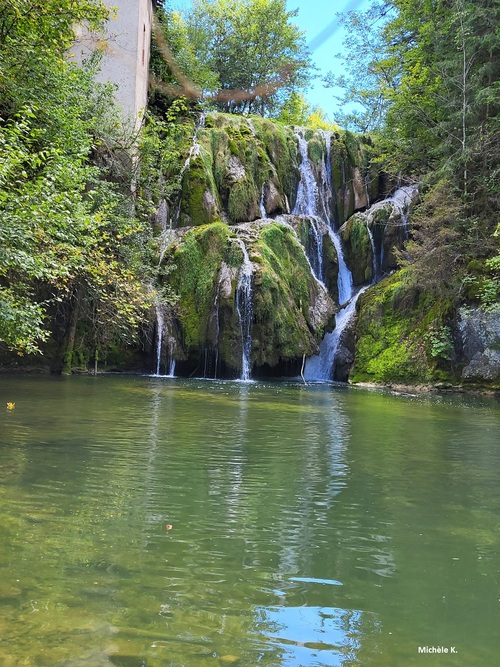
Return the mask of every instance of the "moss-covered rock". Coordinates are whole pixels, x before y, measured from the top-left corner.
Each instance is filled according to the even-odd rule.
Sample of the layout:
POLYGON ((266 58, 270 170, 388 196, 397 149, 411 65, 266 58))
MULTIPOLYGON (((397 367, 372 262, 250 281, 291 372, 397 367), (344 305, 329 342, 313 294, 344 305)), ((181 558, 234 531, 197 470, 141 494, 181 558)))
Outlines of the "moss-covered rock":
POLYGON ((260 117, 250 118, 224 114, 212 114, 206 126, 198 131, 196 141, 199 146, 199 156, 189 161, 183 178, 181 208, 181 223, 193 225, 205 224, 219 217, 231 224, 255 220, 261 217, 261 200, 268 216, 288 211, 298 180, 296 140, 291 129, 260 117))
POLYGON ((334 304, 325 290, 313 275, 303 249, 292 228, 278 222, 266 222, 230 226, 218 222, 179 232, 179 237, 166 252, 165 261, 172 266, 169 281, 180 298, 176 308, 176 328, 179 338, 176 356, 186 362, 186 369, 201 370, 206 361, 207 351, 216 356, 226 375, 238 375, 241 369, 242 351, 241 325, 236 304, 236 293, 240 269, 244 259, 241 243, 244 243, 253 266, 253 284, 252 365, 273 367, 280 363, 316 353, 324 331, 332 326, 334 304))
POLYGON ((197 145, 190 155, 183 175, 180 208, 180 224, 194 226, 211 223, 220 217, 220 199, 212 172, 213 162, 212 155, 203 145, 197 145))
POLYGON ((209 335, 209 323, 218 285, 217 278, 223 261, 231 262, 231 247, 229 241, 232 232, 227 225, 220 222, 187 230, 168 252, 166 261, 171 261, 174 268, 169 277, 170 284, 179 297, 177 311, 181 332, 181 346, 186 349, 198 348, 214 342, 209 335))
MULTIPOLYGON (((263 215, 262 206, 267 217, 293 211, 300 176, 299 171, 300 158, 296 133, 299 130, 259 117, 248 118, 225 114, 211 114, 205 127, 197 131, 197 148, 183 175, 180 224, 196 225, 209 223, 219 218, 231 224, 256 220, 263 215)), ((378 186, 378 179, 373 175, 377 172, 371 161, 372 148, 364 140, 348 132, 329 134, 321 130, 303 129, 299 131, 308 141, 308 154, 319 188, 325 182, 327 167, 327 136, 330 143, 330 164, 327 169, 332 174, 333 187, 330 216, 340 225, 355 211, 368 206, 368 181, 373 196, 378 186)))
POLYGON ((345 260, 352 273, 353 283, 356 286, 364 284, 371 281, 373 277, 373 250, 367 225, 367 221, 365 216, 361 214, 355 214, 340 228, 339 232, 344 245, 345 260))
POLYGON ((331 326, 331 319, 334 311, 333 304, 312 274, 303 250, 296 237, 288 227, 278 223, 273 223, 262 227, 257 243, 253 247, 253 258, 258 266, 255 277, 254 322, 254 338, 260 342, 255 352, 255 360, 258 365, 266 364, 272 367, 280 361, 317 353, 320 341, 327 326, 331 326))
POLYGON ((451 331, 447 326, 451 313, 451 305, 448 301, 429 296, 407 281, 407 272, 402 270, 366 291, 359 299, 356 337, 355 360, 350 379, 354 382, 421 384, 443 381, 452 381, 453 344, 451 338, 451 331))

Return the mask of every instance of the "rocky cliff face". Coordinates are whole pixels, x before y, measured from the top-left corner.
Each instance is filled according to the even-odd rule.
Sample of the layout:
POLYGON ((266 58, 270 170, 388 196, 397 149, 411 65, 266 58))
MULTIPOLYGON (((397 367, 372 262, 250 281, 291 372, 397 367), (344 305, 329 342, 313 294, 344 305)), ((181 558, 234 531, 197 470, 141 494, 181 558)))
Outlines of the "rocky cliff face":
MULTIPOLYGON (((208 115, 197 132, 194 147, 188 157, 182 180, 182 194, 178 226, 194 226, 220 220, 230 224, 253 221, 263 217, 271 217, 292 212, 295 205, 300 176, 299 167, 301 159, 295 129, 263 118, 250 118, 221 114, 208 115)), ((330 164, 335 196, 332 213, 337 224, 341 224, 356 210, 366 208, 370 199, 374 202, 380 195, 380 179, 378 170, 370 165, 372 148, 368 140, 363 141, 348 133, 332 135, 330 164)), ((319 181, 324 175, 320 173, 326 150, 325 133, 321 131, 305 130, 304 135, 308 145, 308 154, 319 181)))
POLYGON ((264 119, 213 114, 198 128, 182 172, 182 193, 177 213, 162 226, 168 227, 161 260, 178 301, 174 307, 159 307, 162 314, 157 320, 156 368, 176 367, 176 374, 212 377, 243 377, 269 375, 298 375, 304 364, 307 379, 345 379, 382 383, 498 385, 500 368, 498 317, 480 313, 477 309, 456 311, 456 306, 413 285, 404 270, 398 270, 398 252, 410 234, 409 211, 418 199, 417 187, 403 186, 384 199, 383 179, 371 163, 373 149, 368 140, 349 135, 287 127, 264 119))
POLYGON ((188 375, 194 373, 215 377, 239 377, 242 371, 244 316, 237 297, 246 253, 250 262, 252 311, 250 362, 252 366, 272 368, 290 363, 316 352, 325 329, 331 328, 335 306, 324 285, 315 278, 303 248, 291 226, 268 219, 231 226, 218 222, 194 228, 180 229, 176 240, 167 251, 165 262, 173 267, 169 280, 180 297, 170 319, 171 327, 169 332, 177 341, 171 352, 177 360, 177 372, 188 375))
POLYGON ((500 386, 500 312, 485 312, 476 307, 461 307, 458 312, 457 323, 460 336, 459 340, 464 364, 461 374, 462 380, 467 383, 488 384, 498 387, 500 386))
POLYGON ((178 212, 169 223, 174 240, 164 248, 162 259, 168 269, 169 282, 179 297, 177 305, 162 316, 161 354, 176 360, 176 373, 207 375, 211 377, 239 377, 248 360, 244 359, 245 331, 251 331, 250 364, 256 373, 298 374, 304 358, 317 353, 324 332, 333 329, 338 300, 338 256, 332 237, 333 226, 341 224, 354 210, 366 208, 371 196, 379 196, 380 179, 377 171, 370 166, 371 145, 348 134, 342 136, 283 126, 265 119, 214 114, 207 117, 196 133, 182 172, 182 192, 178 212), (251 290, 251 324, 242 321, 248 314, 237 292, 246 272, 251 275, 246 288, 251 290), (328 197, 319 196, 328 187, 328 197))

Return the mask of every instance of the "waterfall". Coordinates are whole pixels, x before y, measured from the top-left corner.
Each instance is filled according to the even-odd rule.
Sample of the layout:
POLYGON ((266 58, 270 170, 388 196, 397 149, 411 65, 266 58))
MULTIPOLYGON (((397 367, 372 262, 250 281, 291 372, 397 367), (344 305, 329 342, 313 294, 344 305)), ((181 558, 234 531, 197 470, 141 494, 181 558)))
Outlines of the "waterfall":
POLYGON ((217 290, 214 302, 214 306, 216 310, 216 320, 215 343, 215 363, 214 378, 217 378, 217 371, 219 360, 219 348, 220 326, 220 320, 219 301, 220 293, 218 288, 217 290))
MULTIPOLYGON (((173 356, 173 352, 171 344, 168 345, 169 351, 169 373, 165 376, 161 376, 161 370, 163 349, 163 345, 165 329, 165 320, 163 311, 160 304, 156 304, 156 326, 157 330, 156 353, 156 368, 155 375, 165 377, 175 377, 175 368, 176 362, 173 356)), ((167 366, 167 361, 165 361, 165 371, 167 366)))
MULTIPOLYGON (((379 267, 379 263, 376 251, 374 239, 372 231, 368 224, 367 220, 366 227, 370 241, 372 252, 372 267, 373 269, 372 284, 376 284, 378 282, 380 269, 379 267)), ((383 259, 383 242, 381 245, 381 257, 380 266, 383 259)))
POLYGON ((307 216, 309 220, 309 235, 310 241, 308 251, 308 258, 312 267, 314 274, 319 281, 323 282, 324 277, 323 266, 323 233, 320 227, 318 205, 319 193, 312 165, 308 155, 308 144, 302 132, 296 132, 301 158, 301 163, 299 167, 300 181, 298 186, 296 202, 293 210, 293 214, 298 215, 307 216))
POLYGON ((250 380, 251 374, 251 362, 252 340, 251 334, 253 314, 253 296, 252 292, 253 272, 253 266, 250 260, 245 245, 241 239, 235 239, 243 252, 243 262, 240 269, 236 293, 236 307, 239 318, 242 346, 242 367, 240 379, 244 381, 250 380))
POLYGON ((311 216, 317 216, 317 207, 318 189, 311 162, 308 155, 308 144, 302 132, 296 132, 299 147, 299 151, 302 159, 299 166, 300 180, 298 187, 296 203, 292 214, 311 216))
POLYGON ((304 377, 306 381, 332 381, 334 373, 338 350, 342 339, 342 335, 354 316, 357 300, 362 293, 369 287, 365 286, 358 291, 353 297, 337 314, 335 320, 335 328, 332 332, 325 334, 320 346, 320 353, 311 357, 307 360, 304 372, 304 377))
POLYGON ((264 198, 265 194, 264 190, 265 186, 264 182, 262 185, 260 201, 260 212, 262 220, 267 218, 267 211, 266 213, 264 198))
POLYGON ((160 306, 158 304, 156 308, 157 340, 156 355, 156 375, 159 376, 160 374, 161 361, 162 351, 163 338, 164 326, 164 318, 163 313, 160 306))
MULTIPOLYGON (((352 275, 345 261, 340 237, 334 226, 331 203, 334 196, 331 168, 331 132, 322 132, 326 146, 326 156, 323 157, 321 187, 319 193, 316 185, 316 192, 319 199, 330 238, 336 250, 338 263, 338 274, 337 283, 339 304, 344 304, 337 314, 335 320, 335 328, 332 332, 325 335, 320 346, 320 353, 307 359, 304 372, 305 380, 332 380, 335 367, 336 356, 343 332, 354 315, 356 302, 361 290, 352 299, 353 284, 352 275)), ((303 140, 306 145, 305 149, 299 144, 303 161, 305 156, 309 165, 308 169, 312 174, 312 167, 307 155, 307 143, 303 140)))

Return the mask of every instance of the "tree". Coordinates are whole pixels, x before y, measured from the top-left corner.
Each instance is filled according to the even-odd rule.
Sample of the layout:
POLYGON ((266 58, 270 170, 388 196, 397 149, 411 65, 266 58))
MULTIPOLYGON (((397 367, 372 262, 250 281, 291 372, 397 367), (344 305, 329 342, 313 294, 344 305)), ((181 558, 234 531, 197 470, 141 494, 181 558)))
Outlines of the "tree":
POLYGON ((135 217, 130 188, 132 173, 129 168, 129 187, 125 188, 114 177, 110 163, 120 161, 109 147, 120 137, 116 120, 120 114, 113 104, 112 91, 95 83, 93 66, 81 69, 68 64, 64 56, 74 38, 73 24, 84 21, 96 29, 107 16, 107 8, 98 0, 87 0, 77 3, 70 0, 6 1, 3 5, 0 23, 0 68, 1 76, 0 117, 0 341, 21 354, 34 352, 52 334, 56 344, 59 370, 67 360, 70 364, 77 322, 83 323, 88 344, 95 347, 114 338, 129 341, 135 334, 143 312, 150 302, 147 261, 149 231, 146 224, 135 217), (112 156, 105 164, 97 158, 106 151, 112 156))
MULTIPOLYGON (((168 10, 164 10, 163 30, 179 66, 199 90, 199 96, 214 103, 221 110, 234 113, 258 113, 262 115, 276 115, 291 94, 305 87, 310 79, 311 73, 310 57, 306 49, 304 35, 292 21, 297 11, 287 11, 285 0, 195 0, 191 11, 184 17, 168 10)), ((168 81, 169 75, 155 58, 154 71, 168 81)))
POLYGON ((379 131, 383 127, 389 103, 387 97, 387 92, 394 87, 396 75, 393 63, 388 60, 388 45, 384 38, 383 27, 394 11, 390 4, 385 2, 373 2, 367 11, 351 11, 343 15, 339 15, 339 23, 345 27, 347 35, 342 53, 335 55, 342 63, 343 74, 337 75, 330 71, 324 79, 325 86, 340 89, 341 94, 335 96, 341 108, 346 108, 346 111, 336 111, 335 122, 349 130, 365 133, 369 131, 379 131))
POLYGON ((407 274, 412 276, 415 284, 422 284, 436 293, 440 290, 459 299, 463 297, 464 281, 476 280, 489 288, 483 302, 498 298, 498 237, 494 233, 497 226, 500 201, 500 83, 500 43, 498 29, 500 22, 500 5, 497 0, 386 0, 375 4, 368 12, 351 14, 347 20, 350 29, 348 45, 360 47, 351 54, 355 67, 365 63, 365 74, 357 76, 354 68, 342 82, 347 87, 345 100, 370 101, 363 111, 349 116, 359 129, 371 126, 379 136, 384 168, 395 175, 411 175, 422 181, 422 204, 415 213, 413 237, 407 245, 407 259, 412 267, 407 274), (378 121, 372 124, 370 113, 375 102, 378 121))

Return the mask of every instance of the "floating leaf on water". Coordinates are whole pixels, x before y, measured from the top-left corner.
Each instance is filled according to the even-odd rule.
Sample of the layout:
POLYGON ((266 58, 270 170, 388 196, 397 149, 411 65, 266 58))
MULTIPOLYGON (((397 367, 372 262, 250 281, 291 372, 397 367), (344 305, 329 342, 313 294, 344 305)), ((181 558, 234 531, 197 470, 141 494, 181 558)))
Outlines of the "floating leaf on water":
POLYGON ((219 660, 228 664, 232 664, 238 662, 241 658, 238 656, 229 654, 220 657, 219 660))

